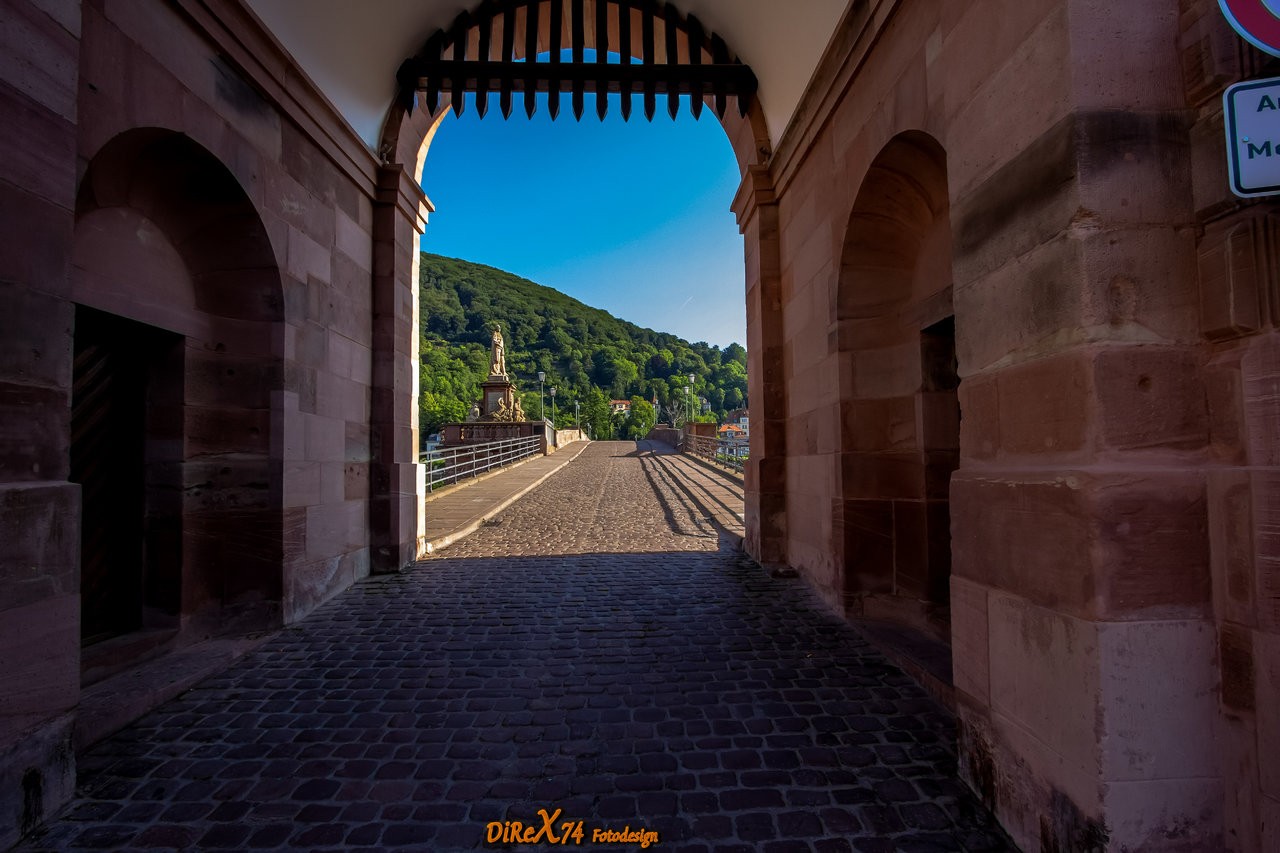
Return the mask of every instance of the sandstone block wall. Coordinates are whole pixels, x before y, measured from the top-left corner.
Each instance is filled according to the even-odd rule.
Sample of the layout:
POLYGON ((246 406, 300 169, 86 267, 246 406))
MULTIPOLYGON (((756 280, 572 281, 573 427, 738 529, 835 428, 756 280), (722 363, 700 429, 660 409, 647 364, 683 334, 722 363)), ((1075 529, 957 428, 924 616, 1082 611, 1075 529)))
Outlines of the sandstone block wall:
POLYGON ((785 415, 785 556, 836 609, 949 627, 960 717, 963 773, 1028 849, 1268 849, 1265 816, 1277 813, 1264 756, 1274 727, 1274 626, 1267 621, 1275 416, 1274 201, 1240 203, 1229 195, 1223 169, 1220 93, 1225 85, 1270 67, 1226 28, 1215 3, 1166 1, 1124 5, 1042 0, 1029 3, 854 3, 769 169, 777 212, 785 399, 771 411, 785 415), (959 387, 958 471, 938 467, 951 443, 925 440, 946 431, 951 411, 921 375, 927 356, 911 335, 953 315, 959 387), (949 550, 949 592, 938 607, 928 602, 929 553, 949 550), (941 170, 902 152, 931 144, 943 152, 941 170), (945 512, 949 537, 928 524, 945 512))
POLYGON ((74 792, 73 712, 79 697, 79 487, 68 482, 72 313, 68 293, 77 174, 77 72, 82 26, 78 4, 50 9, 48 4, 20 0, 8 5, 0 71, 0 111, 7 131, 0 135, 0 223, 9 237, 0 242, 0 539, 0 727, 0 845, 8 845, 74 792))
POLYGON ((420 230, 421 190, 381 173, 373 156, 238 3, 92 3, 16 1, 7 5, 0 53, 0 110, 6 130, 0 143, 0 216, 9 236, 0 250, 0 693, 0 847, 64 802, 74 786, 73 725, 82 679, 102 677, 168 648, 290 623, 374 568, 376 544, 385 556, 380 567, 398 569, 416 555, 419 513, 414 392, 416 307, 407 273, 399 290, 376 288, 376 245, 398 244, 407 256, 420 230), (88 308, 133 321, 179 340, 152 392, 145 449, 147 498, 169 506, 145 547, 167 549, 175 570, 141 606, 146 642, 121 639, 81 648, 81 563, 81 490, 69 470, 76 320, 88 308), (378 209, 390 211, 379 231, 378 209))

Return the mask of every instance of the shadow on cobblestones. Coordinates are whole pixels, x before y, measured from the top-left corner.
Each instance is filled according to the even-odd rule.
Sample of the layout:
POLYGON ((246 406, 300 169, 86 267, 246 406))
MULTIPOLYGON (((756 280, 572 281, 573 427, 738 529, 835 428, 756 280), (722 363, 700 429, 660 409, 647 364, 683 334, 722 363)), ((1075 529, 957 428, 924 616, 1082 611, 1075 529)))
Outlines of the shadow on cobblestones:
POLYGON ((672 554, 435 560, 406 575, 371 580, 273 640, 232 670, 206 682, 91 752, 83 761, 81 798, 31 849, 471 849, 483 847, 486 823, 513 819, 538 825, 537 809, 563 809, 562 820, 583 820, 589 849, 591 828, 644 828, 659 832, 662 850, 1001 850, 1005 844, 954 776, 952 718, 838 620, 824 613, 795 581, 778 581, 736 554, 672 554))
MULTIPOLYGON (((509 820, 541 827, 538 809, 561 810, 558 821, 583 822, 582 849, 635 850, 638 844, 593 845, 593 829, 656 831, 661 851, 989 851, 1012 849, 955 775, 953 718, 814 599, 800 581, 774 579, 742 555, 718 549, 715 535, 681 535, 680 509, 664 524, 654 485, 642 505, 617 492, 644 483, 638 460, 628 459, 626 480, 601 467, 568 478, 562 473, 513 507, 506 522, 480 532, 406 574, 368 579, 272 639, 230 670, 212 678, 81 756, 79 798, 22 850, 468 850, 486 847, 486 825, 509 820), (587 547, 584 530, 597 534, 596 553, 508 557, 509 536, 539 530, 539 523, 553 529, 543 545, 565 551, 587 547), (684 548, 642 553, 608 553, 614 541, 682 544, 684 548), (580 527, 557 516, 530 515, 561 503, 596 526, 580 527), (598 527, 641 511, 616 535, 598 527)), ((606 450, 596 452, 602 466, 621 464, 606 450)))

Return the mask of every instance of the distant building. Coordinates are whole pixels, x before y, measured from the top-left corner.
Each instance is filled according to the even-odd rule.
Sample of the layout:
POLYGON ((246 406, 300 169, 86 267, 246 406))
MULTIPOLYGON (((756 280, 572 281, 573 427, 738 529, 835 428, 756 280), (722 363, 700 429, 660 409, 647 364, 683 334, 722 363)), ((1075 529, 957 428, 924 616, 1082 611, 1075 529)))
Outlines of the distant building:
POLYGON ((722 451, 725 455, 742 458, 747 457, 749 452, 748 441, 748 434, 745 424, 727 423, 717 429, 717 435, 722 451))
POLYGON ((611 412, 615 414, 621 413, 625 414, 630 412, 631 408, 631 402, 628 400, 610 400, 610 406, 611 412))

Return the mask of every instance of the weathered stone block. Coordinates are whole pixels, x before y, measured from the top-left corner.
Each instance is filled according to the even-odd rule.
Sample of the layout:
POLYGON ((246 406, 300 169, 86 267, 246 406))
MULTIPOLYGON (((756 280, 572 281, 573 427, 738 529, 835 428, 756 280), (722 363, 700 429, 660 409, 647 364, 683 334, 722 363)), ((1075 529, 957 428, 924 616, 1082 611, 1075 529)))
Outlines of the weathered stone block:
POLYGON ((271 412, 265 409, 237 409, 218 407, 187 405, 185 409, 185 432, 187 440, 187 452, 190 457, 209 453, 240 452, 269 452, 271 412))
POLYGON ((320 503, 321 485, 321 463, 308 460, 295 459, 286 463, 284 474, 284 507, 288 508, 309 506, 320 503))
POLYGON ((331 274, 331 248, 320 244, 314 239, 291 225, 289 232, 287 262, 286 271, 299 280, 317 280, 328 284, 331 274))
POLYGON ((1199 243, 1199 290, 1201 327, 1204 334, 1213 339, 1225 339, 1255 331, 1261 326, 1265 284, 1275 268, 1275 260, 1267 250, 1267 245, 1275 240, 1275 217, 1263 215, 1242 219, 1234 217, 1209 223, 1199 243))
POLYGON ((1219 644, 1218 655, 1221 672, 1221 698, 1224 708, 1237 712, 1253 712, 1255 705, 1255 668, 1252 631, 1248 628, 1226 622, 1219 625, 1219 644))
POLYGON ((1264 850, 1273 850, 1280 849, 1280 797, 1262 796, 1259 811, 1260 815, 1258 823, 1261 829, 1261 846, 1257 849, 1264 850))
MULTIPOLYGON (((285 306, 280 273, 274 266, 266 266, 259 268, 201 271, 195 278, 197 307, 213 316, 253 321, 270 322, 284 317, 285 306)), ((200 239, 221 242, 224 248, 230 247, 224 236, 215 233, 202 235, 200 239)), ((258 229, 255 222, 248 226, 255 241, 265 238, 265 233, 258 229)), ((195 263, 200 260, 188 254, 188 258, 195 263)), ((267 253, 259 252, 259 259, 267 253)))
POLYGON ((861 348, 856 351, 853 358, 855 396, 861 398, 887 398, 909 396, 918 391, 921 385, 921 358, 918 340, 914 334, 909 341, 901 341, 902 331, 894 324, 887 324, 878 319, 875 324, 888 327, 891 331, 891 337, 897 339, 892 344, 871 348, 869 344, 860 341, 861 348))
POLYGON ((67 437, 69 433, 70 409, 69 394, 65 389, 16 384, 0 381, 0 478, 11 481, 45 481, 65 478, 68 473, 67 437))
POLYGON ((1280 799, 1280 767, 1272 757, 1280 753, 1280 634, 1270 631, 1255 631, 1251 637, 1254 652, 1255 708, 1258 743, 1259 775, 1262 792, 1268 797, 1280 799))
POLYGON ((842 544, 846 592, 891 592, 893 572, 893 506, 891 501, 863 500, 849 500, 839 507, 839 513, 833 521, 833 538, 842 544))
POLYGON ((1209 472, 1207 478, 1207 497, 1214 610, 1217 617, 1249 627, 1255 624, 1254 598, 1255 584, 1254 558, 1255 552, 1251 479, 1247 471, 1229 469, 1209 472))
POLYGON ((976 376, 962 381, 958 391, 961 412, 960 435, 961 457, 965 459, 988 460, 995 458, 1001 443, 998 380, 993 376, 976 376))
POLYGON ((276 164, 266 168, 264 176, 264 196, 270 209, 277 212, 290 225, 300 230, 322 246, 332 246, 334 242, 335 226, 333 209, 319 201, 309 190, 276 164))
MULTIPOLYGON (((70 212, 74 206, 74 187, 71 170, 75 155, 74 120, 56 113, 74 103, 74 97, 67 103, 56 91, 58 80, 47 80, 46 93, 55 103, 53 110, 29 99, 28 93, 21 93, 7 85, 0 86, 0 115, 6 116, 6 132, 0 140, 0 161, 5 164, 4 173, 5 181, 23 189, 37 198, 47 200, 70 212)), ((68 38, 67 48, 73 56, 79 46, 68 38)), ((73 63, 69 63, 57 77, 61 78, 70 73, 73 63)), ((35 67, 43 69, 46 65, 42 62, 35 67)))
POLYGON ((929 600, 929 533, 927 521, 927 507, 925 501, 907 500, 893 501, 893 527, 894 572, 893 579, 895 594, 909 598, 924 601, 929 600))
POLYGON ((951 498, 954 574, 993 588, 1021 594, 1041 605, 1070 612, 1086 611, 1092 605, 1098 580, 1084 556, 1090 553, 1091 522, 1086 479, 1071 473, 1057 478, 1031 479, 1009 474, 1006 480, 995 474, 982 475, 961 469, 953 476, 951 498))
POLYGON ((839 456, 841 493, 847 499, 923 499, 925 493, 924 470, 918 453, 902 452, 881 452, 877 453, 844 453, 839 456))
POLYGON ((279 363, 264 363, 262 359, 211 352, 189 348, 185 356, 184 394, 186 401, 194 405, 257 409, 265 409, 270 406, 271 392, 282 385, 282 371, 279 363))
MULTIPOLYGON (((1081 208, 1105 227, 1149 228, 1154 224, 1180 227, 1191 223, 1188 118, 1182 102, 1173 107, 1174 97, 1166 97, 1164 111, 1147 101, 1140 109, 1109 107, 1077 113, 1075 124, 1075 140, 1081 208)), ((1113 78, 1108 82, 1130 91, 1133 79, 1113 78)), ((1163 80, 1165 94, 1176 93, 1176 87, 1163 80)), ((1113 56, 1128 55, 1133 51, 1114 51, 1113 56)))
MULTIPOLYGON (((1058 236, 1038 244, 970 282, 962 285, 958 278, 954 294, 956 311, 957 353, 963 376, 1057 352, 1076 340, 1062 333, 1081 325, 1082 289, 1084 285, 1082 252, 1078 242, 1058 236)), ((1058 225, 1059 230, 1067 227, 1069 211, 1058 225)))
MULTIPOLYGON (((1157 850, 1175 853, 1198 853, 1202 851, 1231 849, 1224 846, 1223 819, 1224 791, 1231 784, 1220 778, 1151 779, 1138 782, 1113 782, 1106 785, 1105 816, 1109 842, 1116 850, 1157 850)), ((1207 741, 1202 732, 1197 739, 1207 741)))
POLYGON ((1186 222, 1150 226, 1143 223, 1113 225, 1080 212, 1071 238, 1080 243, 1082 254, 1079 327, 1069 339, 1119 342, 1196 345, 1201 341, 1197 316, 1197 289, 1194 229, 1186 222))
POLYGON ((1180 34, 1177 4, 1167 3, 1152 8, 1132 5, 1116 8, 1104 0, 1073 0, 1069 17, 1073 71, 1074 95, 1077 102, 1099 110, 1120 111, 1137 102, 1149 109, 1183 109, 1185 97, 1180 73, 1181 67, 1178 54, 1173 48, 1180 34))
POLYGON ((1089 352, 1072 352, 1008 368, 998 374, 1001 449, 1006 453, 1020 455, 1055 456, 1070 455, 1087 447, 1090 434, 1090 421, 1093 409, 1091 398, 1093 386, 1089 352))
POLYGON ((182 334, 194 335, 208 326, 198 313, 196 287, 183 257, 160 226, 136 211, 125 207, 111 207, 87 212, 76 223, 70 296, 78 303, 153 326, 182 334))
MULTIPOLYGON (((343 499, 348 501, 357 500, 368 500, 370 496, 369 467, 368 462, 358 463, 347 462, 344 467, 344 490, 343 499)), ((419 494, 415 488, 414 495, 419 494)))
POLYGON ((1236 782, 1225 786, 1223 822, 1235 844, 1235 849, 1251 851, 1269 849, 1261 846, 1259 821, 1261 793, 1255 780, 1259 778, 1259 764, 1258 743, 1255 722, 1252 715, 1220 715, 1216 728, 1216 737, 1220 753, 1220 771, 1222 779, 1236 782))
POLYGON ((74 795, 76 778, 75 752, 73 742, 74 718, 69 713, 46 720, 42 725, 24 731, 21 737, 6 736, 0 754, 0 845, 7 847, 17 842, 19 835, 30 831, 49 818, 74 795))
MULTIPOLYGON (((1218 776, 1218 746, 1209 734, 1216 727, 1217 709, 1214 692, 1217 681, 1216 638, 1212 624, 1202 620, 1102 623, 1097 628, 1101 686, 1100 713, 1104 721, 1098 735, 1102 745, 1102 777, 1109 782, 1120 782, 1182 779, 1203 782, 1218 776)), ((1159 813, 1144 810, 1148 817, 1159 813)))
MULTIPOLYGON (((1069 158, 1070 149, 1058 143, 1064 135, 1058 125, 1070 109, 1072 79, 1067 6, 1029 3, 1026 8, 1001 10, 999 32, 1006 34, 1001 50, 976 49, 977 45, 992 45, 992 17, 972 9, 965 28, 946 41, 947 72, 942 79, 950 139, 954 141, 948 159, 950 183, 962 197, 972 196, 974 209, 989 207, 984 232, 998 231, 1016 222, 1026 222, 1035 231, 1034 220, 1044 194, 1056 191, 1074 174, 1069 158), (1008 98, 1010 91, 1022 92, 1023 97, 1008 98)), ((968 280, 957 271, 957 281, 968 280)))
POLYGON ((1210 451, 1214 459, 1224 463, 1245 464, 1245 426, 1242 405, 1242 378, 1238 352, 1226 354, 1219 358, 1211 359, 1203 370, 1205 397, 1209 421, 1210 451))
POLYGON ((73 323, 73 309, 69 302, 0 278, 0 364, 0 381, 8 381, 18 385, 32 385, 50 388, 69 388, 71 372, 71 334, 73 323))
POLYGON ((5 544, 0 553, 0 609, 34 606, 40 602, 74 594, 78 591, 80 554, 80 487, 70 483, 33 482, 0 484, 0 540, 5 544))
POLYGON ((1241 361, 1242 383, 1242 405, 1245 422, 1249 464, 1256 466, 1280 466, 1280 429, 1275 428, 1280 422, 1280 392, 1276 391, 1280 383, 1280 332, 1273 331, 1250 341, 1241 361))
POLYGON ((1136 474, 1101 479, 1092 500, 1096 537, 1097 569, 1099 577, 1100 610, 1113 618, 1162 618, 1208 614, 1211 589, 1204 485, 1198 474, 1163 473, 1136 474))
POLYGON ((1001 652, 991 660, 990 675, 991 707, 994 712, 1011 719, 1053 751, 1071 772, 1092 779, 1101 779, 1102 757, 1098 728, 1101 697, 1099 647, 1096 624, 1031 605, 1017 596, 994 592, 987 598, 991 647, 1001 652))
POLYGON ((1256 623, 1259 628, 1271 632, 1280 632, 1280 473, 1273 468, 1251 472, 1253 516, 1255 589, 1254 594, 1256 623))
POLYGON ((988 588, 959 577, 952 577, 950 581, 951 597, 951 635, 954 685, 983 706, 990 706, 990 652, 988 618, 988 588))
POLYGON ((895 398, 847 400, 841 404, 841 449, 845 451, 908 451, 916 446, 917 438, 915 401, 910 395, 895 398))
POLYGON ((1039 605, 1090 618, 1133 619, 1199 615, 1207 612, 1210 588, 1207 545, 1207 519, 1202 483, 1198 477, 1160 472, 1091 473, 1068 471, 1056 475, 982 474, 960 470, 952 478, 953 569, 959 576, 1024 596, 1039 605))
POLYGON ((69 712, 78 702, 80 683, 80 595, 76 592, 52 596, 0 611, 0 742, 10 742, 27 729, 69 712))

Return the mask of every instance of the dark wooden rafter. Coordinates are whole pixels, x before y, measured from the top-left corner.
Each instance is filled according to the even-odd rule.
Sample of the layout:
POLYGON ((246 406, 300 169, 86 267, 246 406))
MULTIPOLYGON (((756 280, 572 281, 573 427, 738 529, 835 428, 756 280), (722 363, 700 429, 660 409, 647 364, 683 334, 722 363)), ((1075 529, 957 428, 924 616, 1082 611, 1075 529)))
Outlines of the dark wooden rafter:
POLYGON ((403 62, 398 73, 398 103, 409 112, 420 102, 432 116, 440 109, 440 93, 449 92, 449 108, 461 115, 466 92, 476 92, 477 113, 482 117, 488 112, 489 94, 497 88, 502 116, 510 117, 513 92, 522 93, 529 117, 535 112, 535 92, 548 92, 550 117, 557 118, 561 93, 569 92, 574 118, 582 118, 585 92, 596 93, 596 114, 603 120, 608 110, 608 93, 620 93, 623 119, 630 119, 632 94, 642 93, 644 117, 653 119, 658 95, 666 94, 668 114, 677 117, 680 95, 689 94, 694 118, 701 117, 704 97, 711 96, 711 109, 722 119, 730 97, 736 97, 741 115, 746 115, 758 85, 749 67, 732 58, 722 37, 707 31, 695 17, 682 18, 672 5, 652 0, 487 0, 474 11, 461 13, 448 28, 435 32, 416 55, 403 62), (585 62, 588 31, 597 50, 594 62, 585 62), (501 56, 494 60, 495 26, 501 29, 501 56), (638 50, 632 38, 635 13, 641 18, 638 50), (569 34, 571 60, 563 60, 564 34, 569 34), (523 60, 514 58, 522 23, 523 60), (622 56, 618 64, 607 61, 611 46, 622 56), (478 32, 476 57, 468 56, 472 41, 478 32), (539 61, 539 46, 549 54, 539 61), (660 48, 665 62, 658 62, 660 48), (540 37, 545 22, 546 38, 540 37))

